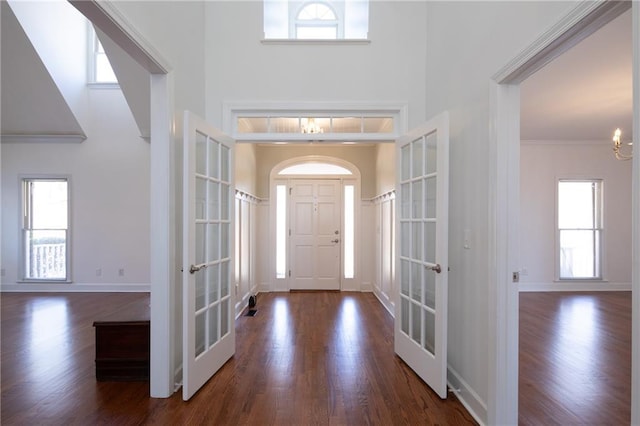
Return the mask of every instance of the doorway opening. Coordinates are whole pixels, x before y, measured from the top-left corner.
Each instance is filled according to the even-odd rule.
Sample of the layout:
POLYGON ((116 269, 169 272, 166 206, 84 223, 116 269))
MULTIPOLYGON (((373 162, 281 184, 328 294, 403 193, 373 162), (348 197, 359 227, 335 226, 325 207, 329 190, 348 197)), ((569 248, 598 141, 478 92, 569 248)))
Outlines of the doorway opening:
POLYGON ((274 231, 271 265, 273 281, 272 290, 342 290, 357 287, 357 243, 360 230, 360 212, 357 201, 360 197, 360 171, 355 165, 335 157, 313 155, 290 159, 280 163, 273 168, 270 175, 271 199, 275 200, 271 207, 272 227, 274 231))

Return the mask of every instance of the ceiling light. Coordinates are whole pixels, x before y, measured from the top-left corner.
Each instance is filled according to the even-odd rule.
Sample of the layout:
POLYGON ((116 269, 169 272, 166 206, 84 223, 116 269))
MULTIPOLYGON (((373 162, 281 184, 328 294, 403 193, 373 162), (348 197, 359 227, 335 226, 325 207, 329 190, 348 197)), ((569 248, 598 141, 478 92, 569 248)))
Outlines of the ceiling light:
MULTIPOLYGON (((614 151, 616 159, 621 160, 628 160, 633 157, 632 148, 630 149, 628 154, 621 152, 621 147, 624 145, 621 140, 621 135, 622 133, 620 128, 617 128, 615 131, 612 139, 614 143, 613 151, 614 151)), ((632 147, 633 142, 629 142, 625 144, 632 147)))
POLYGON ((308 118, 306 123, 301 124, 301 129, 302 133, 312 134, 323 133, 325 133, 324 132, 323 128, 316 124, 314 118, 308 118))

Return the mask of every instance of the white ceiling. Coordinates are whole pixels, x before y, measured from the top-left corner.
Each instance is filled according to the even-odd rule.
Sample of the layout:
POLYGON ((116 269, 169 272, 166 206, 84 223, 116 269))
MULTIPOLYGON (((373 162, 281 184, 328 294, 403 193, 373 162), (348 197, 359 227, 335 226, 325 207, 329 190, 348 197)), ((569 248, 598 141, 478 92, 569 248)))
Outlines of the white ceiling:
POLYGON ((521 84, 521 140, 602 140, 609 143, 614 130, 619 127, 623 130, 623 140, 630 140, 632 127, 632 30, 631 11, 629 10, 615 19, 537 72, 521 84))

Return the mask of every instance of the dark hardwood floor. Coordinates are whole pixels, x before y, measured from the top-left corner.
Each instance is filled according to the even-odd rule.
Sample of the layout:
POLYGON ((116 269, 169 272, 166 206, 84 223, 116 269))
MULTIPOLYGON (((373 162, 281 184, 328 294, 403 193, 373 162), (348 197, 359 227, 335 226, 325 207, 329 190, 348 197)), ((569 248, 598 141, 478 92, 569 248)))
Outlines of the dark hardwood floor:
POLYGON ((452 425, 476 424, 454 395, 442 402, 393 352, 393 320, 371 293, 272 293, 259 295, 256 317, 241 316, 236 322, 236 354, 189 402, 182 402, 180 392, 167 399, 150 399, 147 383, 96 382, 94 360, 95 354, 93 321, 120 309, 126 310, 149 302, 145 294, 2 294, 1 333, 1 424, 6 425, 45 424, 99 424, 136 425, 140 424, 289 425, 431 424, 452 425))
POLYGON ((519 359, 520 363, 519 392, 519 425, 626 425, 630 424, 631 408, 631 292, 557 293, 520 293, 519 359))

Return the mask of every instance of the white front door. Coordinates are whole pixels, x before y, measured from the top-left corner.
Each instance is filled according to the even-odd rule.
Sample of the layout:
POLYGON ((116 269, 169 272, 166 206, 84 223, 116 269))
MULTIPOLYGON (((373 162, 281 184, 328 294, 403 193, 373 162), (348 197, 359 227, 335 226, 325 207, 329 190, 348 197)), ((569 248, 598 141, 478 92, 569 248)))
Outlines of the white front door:
POLYGON ((290 288, 296 290, 340 290, 340 263, 341 243, 342 239, 340 234, 341 214, 340 181, 335 178, 325 180, 293 180, 291 186, 291 219, 290 223, 291 239, 291 283, 290 288))
POLYGON ((210 126, 202 119, 187 111, 184 118, 183 225, 183 399, 188 400, 235 352, 235 332, 234 321, 235 291, 232 292, 234 208, 233 160, 234 152, 234 141, 210 126))
POLYGON ((448 181, 449 173, 448 138, 449 120, 446 112, 434 118, 397 141, 397 154, 398 196, 396 200, 397 234, 397 278, 400 284, 395 307, 395 352, 442 398, 446 398, 447 348, 448 208, 448 181))

